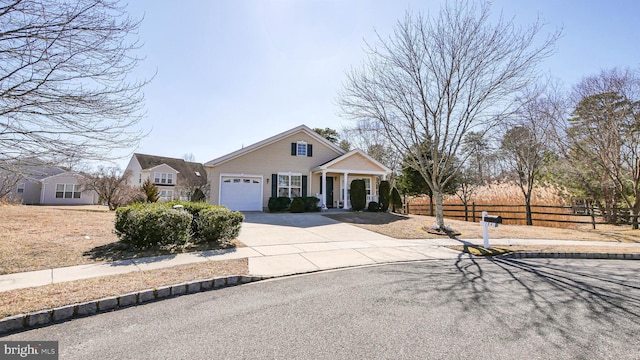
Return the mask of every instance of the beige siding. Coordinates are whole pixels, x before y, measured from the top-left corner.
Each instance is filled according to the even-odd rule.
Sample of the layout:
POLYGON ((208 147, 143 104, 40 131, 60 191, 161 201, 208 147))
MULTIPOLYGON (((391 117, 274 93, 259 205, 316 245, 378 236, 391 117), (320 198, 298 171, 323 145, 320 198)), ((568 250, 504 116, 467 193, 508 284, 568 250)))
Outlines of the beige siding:
MULTIPOLYGON (((339 153, 305 133, 301 131, 297 133, 223 163, 214 167, 207 167, 207 174, 211 184, 210 203, 219 204, 219 190, 220 174, 237 174, 258 175, 263 177, 263 206, 266 207, 268 200, 271 195, 271 175, 277 173, 292 173, 310 176, 310 170, 339 156, 339 153), (313 157, 291 156, 291 142, 304 141, 313 146, 313 157)), ((309 191, 309 196, 316 193, 309 191)), ((312 179, 308 178, 308 186, 312 179)))
POLYGON ((385 171, 384 169, 371 162, 370 160, 360 154, 356 153, 347 158, 340 161, 334 164, 329 167, 329 171, 332 169, 349 170, 352 172, 363 171, 361 172, 376 171, 385 171))
MULTIPOLYGON (((152 182, 155 182, 154 177, 155 179, 155 173, 165 173, 172 174, 172 179, 173 185, 176 185, 177 179, 177 174, 176 170, 165 164, 162 164, 147 170, 149 173, 149 178, 150 176, 152 182)), ((166 184, 156 183, 158 184, 156 185, 168 185, 166 184)))

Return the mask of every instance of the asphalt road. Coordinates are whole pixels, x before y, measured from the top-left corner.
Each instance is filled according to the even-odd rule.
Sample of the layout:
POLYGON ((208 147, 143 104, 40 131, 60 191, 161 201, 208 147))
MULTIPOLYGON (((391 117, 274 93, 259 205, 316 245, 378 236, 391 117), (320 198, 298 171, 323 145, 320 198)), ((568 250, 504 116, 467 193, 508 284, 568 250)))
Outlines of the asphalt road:
POLYGON ((61 359, 388 359, 640 359, 640 261, 538 259, 534 260, 473 260, 465 258, 458 260, 417 262, 335 271, 261 282, 176 298, 15 334, 0 340, 58 340, 61 359))

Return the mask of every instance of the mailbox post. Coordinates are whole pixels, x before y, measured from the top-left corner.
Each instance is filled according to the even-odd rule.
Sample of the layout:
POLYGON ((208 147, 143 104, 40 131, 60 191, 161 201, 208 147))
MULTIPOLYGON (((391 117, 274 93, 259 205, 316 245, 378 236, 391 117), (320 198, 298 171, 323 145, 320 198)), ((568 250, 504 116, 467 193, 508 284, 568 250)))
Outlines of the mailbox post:
POLYGON ((482 213, 482 219, 481 224, 483 227, 483 232, 484 248, 489 248, 488 228, 489 226, 494 227, 496 227, 503 222, 501 216, 490 216, 489 217, 488 212, 484 211, 482 213))

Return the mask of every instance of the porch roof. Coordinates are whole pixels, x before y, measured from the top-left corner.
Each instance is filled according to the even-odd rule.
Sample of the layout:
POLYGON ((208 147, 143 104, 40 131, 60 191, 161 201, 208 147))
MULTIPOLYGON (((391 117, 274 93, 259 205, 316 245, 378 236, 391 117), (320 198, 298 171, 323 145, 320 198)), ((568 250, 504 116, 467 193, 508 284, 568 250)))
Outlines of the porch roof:
POLYGON ((316 167, 310 170, 314 173, 327 172, 333 172, 359 174, 382 175, 386 175, 392 172, 391 170, 362 151, 358 149, 349 152, 316 167))

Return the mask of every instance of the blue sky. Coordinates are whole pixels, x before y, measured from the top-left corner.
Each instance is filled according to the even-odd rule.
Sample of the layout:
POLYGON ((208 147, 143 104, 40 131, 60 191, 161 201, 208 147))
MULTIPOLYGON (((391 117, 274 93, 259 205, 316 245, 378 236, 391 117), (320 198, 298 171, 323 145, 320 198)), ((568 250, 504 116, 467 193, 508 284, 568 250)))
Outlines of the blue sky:
MULTIPOLYGON (((374 29, 384 36, 391 32, 395 23, 404 16, 406 10, 436 14, 442 1, 287 0, 179 1, 136 0, 129 3, 128 10, 132 17, 144 16, 139 35, 144 46, 139 53, 147 58, 132 76, 140 78, 157 74, 152 83, 145 88, 147 116, 139 125, 151 133, 132 151, 179 158, 188 153, 193 154, 197 162, 205 162, 301 124, 313 127, 329 127, 339 130, 350 123, 339 116, 336 99, 347 70, 352 66, 358 66, 365 57, 364 41, 375 41, 374 29)), ((640 1, 539 0, 533 1, 493 0, 492 11, 496 16, 502 11, 504 17, 515 17, 515 23, 526 27, 539 16, 546 24, 545 34, 563 26, 563 36, 557 44, 557 52, 540 66, 541 73, 558 78, 567 87, 607 67, 640 67, 639 24, 637 20, 640 1)), ((124 168, 128 158, 118 164, 124 168)))

